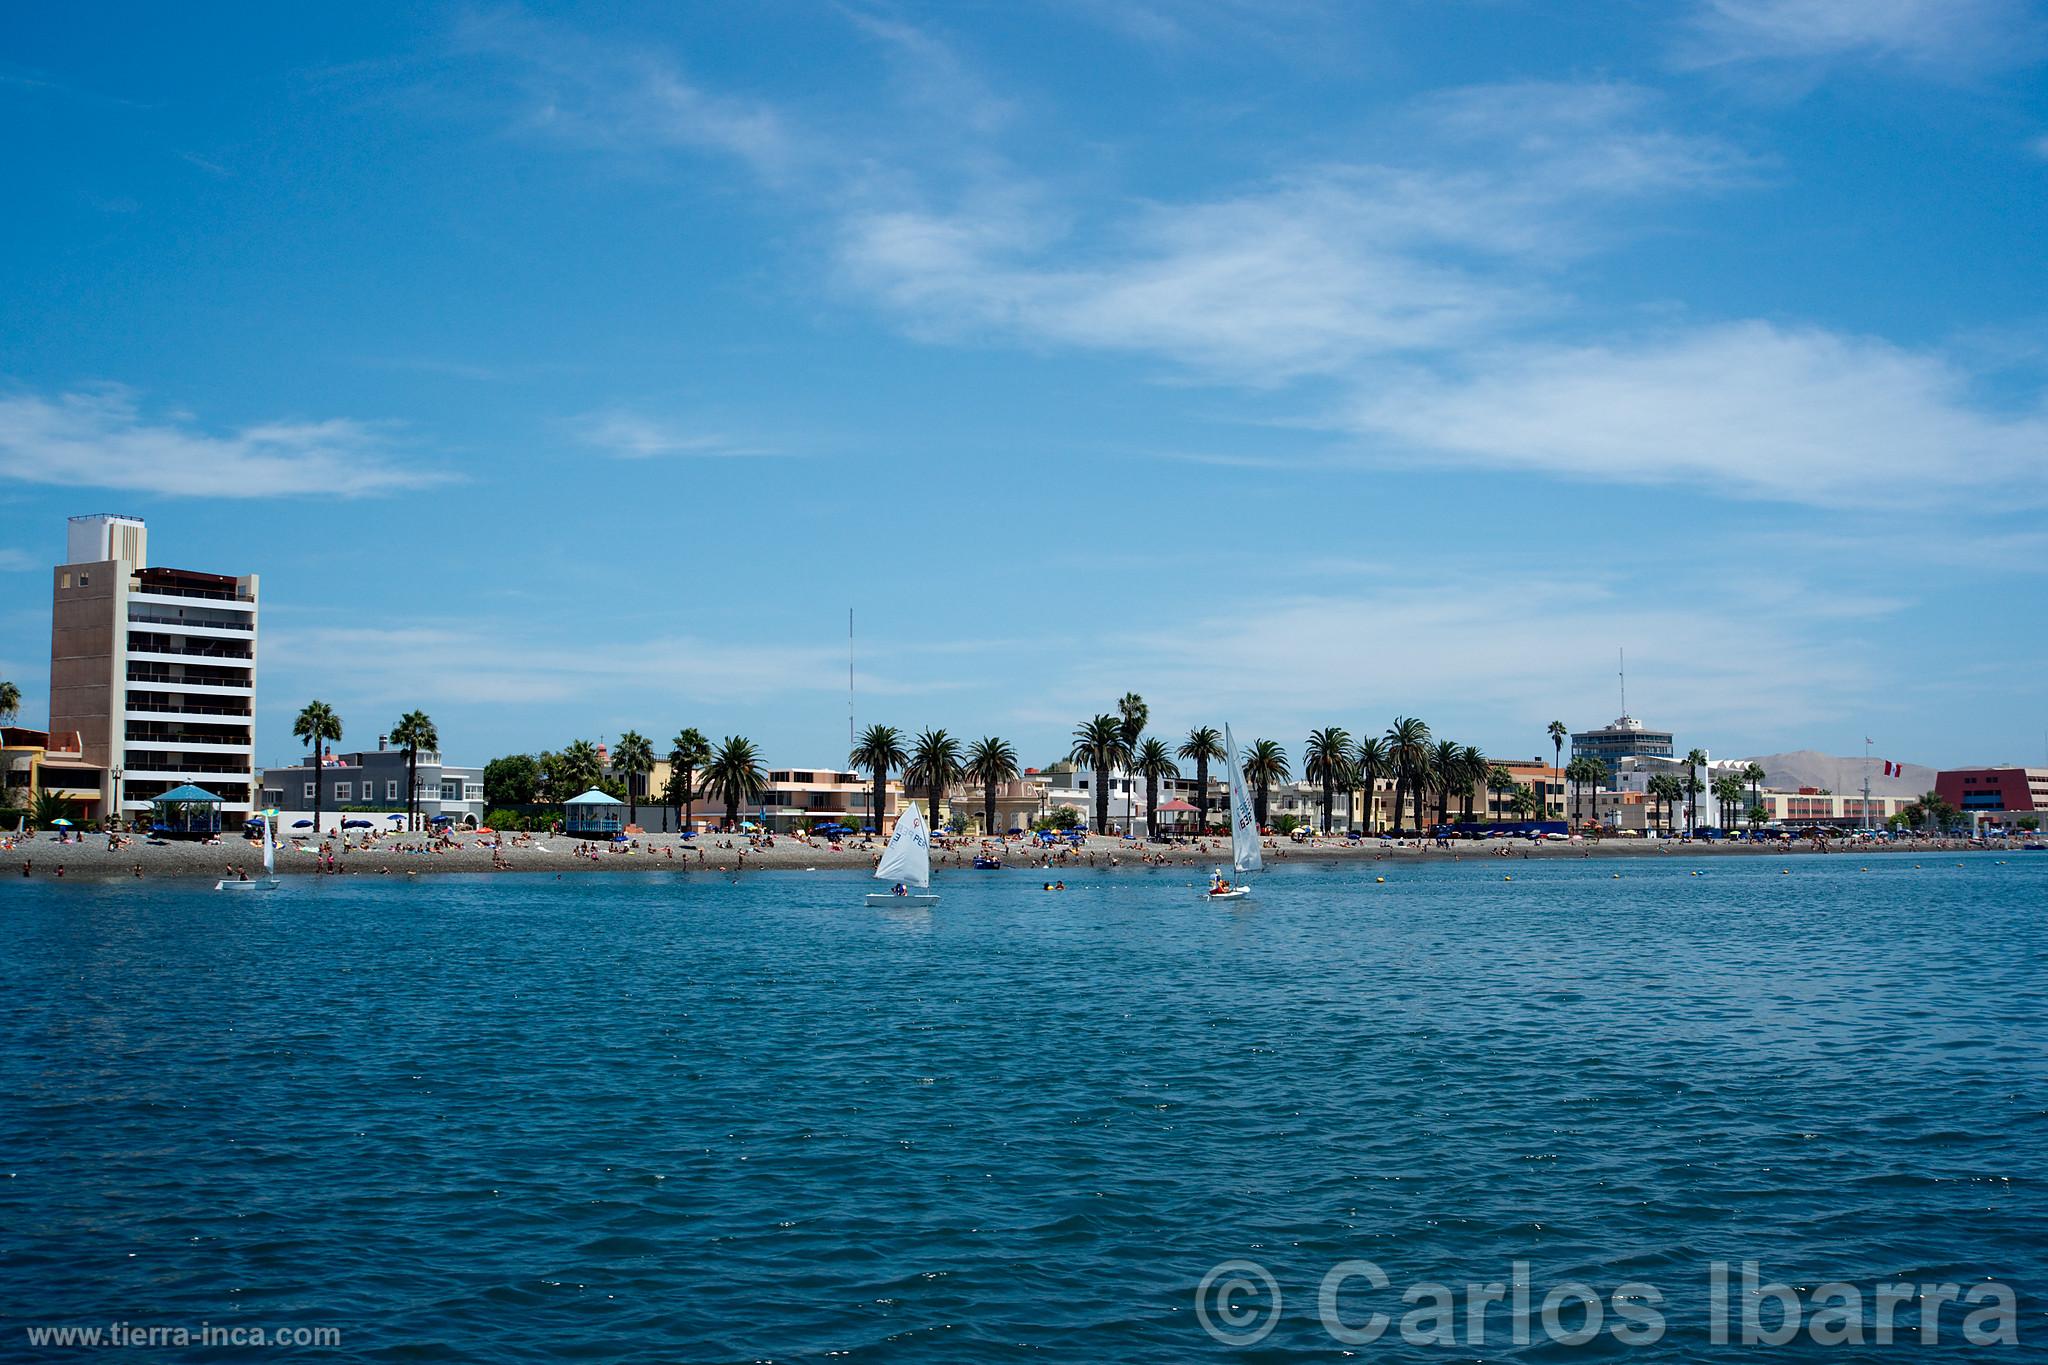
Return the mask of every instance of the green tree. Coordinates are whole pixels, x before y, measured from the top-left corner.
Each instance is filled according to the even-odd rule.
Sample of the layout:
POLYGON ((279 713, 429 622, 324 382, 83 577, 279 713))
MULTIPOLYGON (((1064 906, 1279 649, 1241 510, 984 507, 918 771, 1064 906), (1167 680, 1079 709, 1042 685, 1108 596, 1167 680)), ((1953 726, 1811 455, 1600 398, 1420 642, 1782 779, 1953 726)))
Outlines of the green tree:
POLYGON ((874 829, 882 835, 888 832, 884 823, 886 810, 887 787, 890 771, 902 768, 908 761, 899 730, 885 725, 872 725, 863 732, 849 756, 849 767, 870 772, 872 783, 872 800, 871 817, 874 829))
POLYGON ((2040 822, 2037 816, 2030 814, 2026 814, 2018 817, 2015 823, 2017 828, 2026 833, 2032 833, 2040 829, 2040 822))
MULTIPOLYGON (((1377 782, 1395 776, 1395 766, 1390 754, 1387 739, 1366 735, 1355 743, 1352 756, 1354 777, 1362 790, 1365 830, 1369 834, 1373 832, 1373 814, 1376 803, 1377 782)), ((1398 825, 1398 803, 1395 812, 1398 825)))
POLYGON ((1069 760, 1090 767, 1095 787, 1096 833, 1109 833, 1109 792, 1113 773, 1118 765, 1128 763, 1132 755, 1124 736, 1125 724, 1116 716, 1099 714, 1075 729, 1069 760))
POLYGON ((1255 820, 1262 830, 1268 826, 1269 791, 1271 784, 1288 780, 1292 773, 1283 747, 1273 740, 1255 739, 1248 748, 1242 766, 1244 776, 1254 787, 1255 820))
POLYGON ((1482 752, 1476 746, 1465 746, 1460 750, 1459 765, 1461 772, 1459 781, 1462 792, 1461 822, 1469 824, 1473 821, 1475 792, 1485 784, 1491 765, 1482 752))
POLYGON ((969 747, 964 768, 966 778, 984 785, 984 820, 985 834, 997 835, 996 796, 998 785, 1018 779, 1020 771, 1016 749, 1006 741, 992 736, 986 736, 969 747))
POLYGON ((39 789, 35 794, 28 809, 28 817, 31 824, 38 829, 51 829, 60 818, 75 824, 79 817, 77 809, 69 799, 52 792, 39 789))
POLYGON ((1449 797, 1464 775, 1463 747, 1451 740, 1440 740, 1431 748, 1429 767, 1435 797, 1436 823, 1442 825, 1448 822, 1449 797))
POLYGON ((1220 732, 1210 726, 1198 726, 1191 729, 1177 751, 1177 758, 1196 763, 1198 831, 1205 833, 1208 827, 1209 766, 1212 761, 1220 762, 1226 757, 1220 732))
POLYGON ((600 789, 603 776, 603 761, 594 742, 579 739, 571 742, 557 756, 557 768, 554 776, 557 787, 553 800, 565 801, 592 789, 600 789))
POLYGON ((1503 766, 1494 765, 1489 767, 1484 779, 1486 787, 1494 796, 1493 805, 1496 811, 1504 813, 1509 809, 1511 796, 1518 784, 1511 771, 1503 766))
POLYGON ((1574 758, 1564 769, 1564 776, 1573 788, 1573 817, 1575 822, 1583 822, 1581 799, 1589 787, 1595 795, 1595 813, 1597 818, 1597 798, 1599 782, 1606 777, 1606 766, 1601 760, 1583 756, 1574 758))
POLYGON ((1332 832, 1334 796, 1338 788, 1350 789, 1354 764, 1353 745, 1348 731, 1338 726, 1327 726, 1310 732, 1304 748, 1304 776, 1310 781, 1320 784, 1324 834, 1332 832))
POLYGON ((427 714, 418 709, 404 714, 390 732, 390 739, 405 752, 407 773, 407 830, 418 829, 419 811, 417 768, 421 751, 437 752, 439 743, 437 728, 427 714))
POLYGON ((1712 781, 1712 790, 1720 816, 1719 823, 1724 830, 1735 823, 1734 815, 1740 808, 1744 793, 1744 782, 1740 775, 1725 773, 1712 781))
POLYGON ((1651 777, 1646 785, 1646 789, 1656 803, 1661 804, 1663 815, 1662 828, 1667 835, 1673 832, 1676 805, 1685 798, 1685 782, 1674 773, 1662 773, 1651 777))
POLYGON ((1686 780, 1686 795, 1688 836, 1697 831, 1697 798, 1704 790, 1698 771, 1708 763, 1708 756, 1702 748, 1695 747, 1686 755, 1685 762, 1690 776, 1686 780))
POLYGON ((1544 808, 1544 803, 1528 785, 1517 783, 1510 799, 1510 809, 1517 818, 1524 820, 1536 819, 1544 808))
POLYGON ((314 779, 313 827, 316 838, 320 831, 325 763, 324 745, 329 741, 338 742, 343 736, 343 727, 340 718, 327 704, 316 699, 308 703, 296 717, 292 731, 294 736, 306 742, 311 747, 314 779))
POLYGON ((674 812, 678 830, 687 829, 693 821, 694 801, 697 797, 696 779, 698 774, 710 761, 711 749, 707 738, 695 727, 686 727, 674 737, 668 756, 670 772, 662 797, 674 812))
POLYGON ((19 686, 11 681, 0 679, 0 724, 12 724, 18 716, 22 702, 22 692, 19 686))
POLYGON ((1164 778, 1178 778, 1179 770, 1166 742, 1155 737, 1143 740, 1134 755, 1132 767, 1134 777, 1142 777, 1146 784, 1147 818, 1147 832, 1150 837, 1157 837, 1157 808, 1158 782, 1164 778))
POLYGON ((1394 803, 1395 832, 1400 833, 1404 792, 1413 791, 1416 828, 1420 830, 1422 823, 1422 805, 1429 751, 1430 729, 1424 721, 1410 717, 1397 717, 1385 737, 1395 776, 1394 803))
POLYGON ((1149 719, 1149 709, 1141 696, 1134 692, 1127 692, 1117 703, 1118 716, 1124 743, 1127 749, 1134 754, 1149 719))
POLYGON ((1547 727, 1548 736, 1553 742, 1555 767, 1562 767, 1561 753, 1563 745, 1569 733, 1567 728, 1561 720, 1553 720, 1547 727))
MULTIPOLYGON (((1742 771, 1741 779, 1750 786, 1750 800, 1749 807, 1752 811, 1763 809, 1760 792, 1761 783, 1767 778, 1767 772, 1761 764, 1750 761, 1742 771)), ((1759 821, 1752 816, 1750 823, 1754 826, 1759 821)), ((1866 823, 1868 823, 1868 812, 1866 812, 1866 823)))
POLYGON ((541 775, 539 766, 529 754, 514 754, 492 759, 486 766, 484 772, 485 802, 488 807, 507 807, 531 804, 538 800, 541 775))
POLYGON ((650 741, 636 731, 629 730, 622 734, 612 752, 613 771, 624 779, 628 804, 628 823, 637 823, 637 801, 641 793, 642 780, 654 767, 655 755, 650 741))
POLYGON ((766 772, 751 741, 743 737, 732 736, 726 738, 712 756, 706 772, 706 787, 719 795, 725 806, 727 828, 738 828, 746 809, 763 795, 766 785, 766 772))
POLYGON ((960 745, 945 729, 926 729, 916 739, 905 772, 906 785, 914 784, 926 788, 929 822, 933 831, 939 828, 939 804, 951 785, 962 778, 963 766, 960 745))

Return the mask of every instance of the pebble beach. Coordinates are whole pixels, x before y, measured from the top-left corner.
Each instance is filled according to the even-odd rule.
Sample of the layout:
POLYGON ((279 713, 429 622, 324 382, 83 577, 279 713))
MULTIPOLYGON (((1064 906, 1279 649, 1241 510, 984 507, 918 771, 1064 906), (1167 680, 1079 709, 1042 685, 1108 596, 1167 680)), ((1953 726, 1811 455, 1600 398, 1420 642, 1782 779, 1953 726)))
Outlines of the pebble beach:
MULTIPOLYGON (((335 876, 413 876, 452 873, 734 873, 761 870, 863 870, 875 865, 881 843, 840 843, 778 835, 771 841, 728 835, 641 835, 619 846, 560 836, 459 836, 444 843, 419 835, 387 834, 359 843, 289 841, 278 849, 277 870, 281 876, 326 875, 323 848, 331 852, 335 876)), ((1492 866, 1504 861, 1638 857, 1802 857, 1892 853, 1928 854, 2019 847, 1995 841, 1922 840, 1880 844, 1832 844, 1824 855, 1812 846, 1627 838, 1568 843, 1519 840, 1453 841, 1447 849, 1427 840, 1375 838, 1268 839, 1267 862, 1316 861, 1374 864, 1420 860, 1492 866)), ((29 878, 106 879, 216 879, 235 876, 236 867, 261 875, 261 847, 238 836, 213 843, 132 839, 111 850, 104 834, 65 843, 42 831, 30 837, 0 840, 0 886, 29 878)), ((1214 838, 1187 844, 1144 844, 1109 836, 1089 836, 1081 847, 1047 851, 1019 840, 991 841, 986 850, 1000 854, 1006 870, 1062 871, 1164 865, 1206 869, 1229 861, 1228 841, 1214 838)), ((968 838, 933 844, 934 873, 969 871, 983 841, 968 838)))

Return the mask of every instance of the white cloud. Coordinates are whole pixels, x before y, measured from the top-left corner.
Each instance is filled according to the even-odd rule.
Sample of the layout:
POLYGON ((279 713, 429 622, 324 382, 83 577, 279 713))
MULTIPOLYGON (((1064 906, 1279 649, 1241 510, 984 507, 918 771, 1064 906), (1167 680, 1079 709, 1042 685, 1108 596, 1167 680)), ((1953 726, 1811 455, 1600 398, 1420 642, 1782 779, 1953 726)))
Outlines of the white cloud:
POLYGON ((1607 481, 1699 484, 1725 493, 1828 506, 1895 506, 1966 499, 1996 488, 2017 497, 2048 449, 2048 416, 2037 410, 2004 417, 1971 403, 1966 377, 1938 356, 1906 350, 1878 340, 1748 322, 1694 329, 1629 345, 1541 346, 1485 353, 1459 376, 1416 373, 1403 383, 1381 385, 1351 409, 1356 430, 1387 440, 1397 454, 1607 481))
POLYGON ((674 456, 715 457, 759 456, 777 453, 765 447, 740 441, 718 433, 687 429, 663 420, 621 409, 589 414, 572 424, 582 442, 619 458, 638 459, 674 456))
POLYGON ((0 572, 23 572, 46 566, 18 548, 8 547, 0 547, 0 572))
POLYGON ((2038 11, 2026 0, 1700 0, 1680 55, 1682 65, 1705 67, 1761 63, 1815 64, 1847 59, 1947 75, 2023 65, 2042 57, 2043 26, 2038 11))
POLYGON ((184 415, 147 420, 129 390, 110 386, 46 397, 24 391, 0 396, 0 474, 29 483, 119 489, 168 495, 239 498, 373 495, 445 482, 446 476, 401 462, 374 428, 348 419, 264 423, 217 435, 200 430, 184 415))

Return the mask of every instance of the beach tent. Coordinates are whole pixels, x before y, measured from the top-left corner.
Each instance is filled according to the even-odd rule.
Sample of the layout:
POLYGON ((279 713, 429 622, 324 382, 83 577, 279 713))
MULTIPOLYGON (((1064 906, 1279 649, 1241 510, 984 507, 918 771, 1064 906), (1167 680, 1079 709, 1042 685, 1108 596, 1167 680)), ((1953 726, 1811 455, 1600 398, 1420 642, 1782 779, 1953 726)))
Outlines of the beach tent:
POLYGON ((597 834, 608 836, 622 831, 624 803, 600 790, 594 788, 564 802, 565 815, 564 832, 573 835, 597 834))
POLYGON ((193 784, 186 784, 166 791, 152 801, 154 823, 167 833, 194 835, 217 834, 220 830, 223 798, 193 784))

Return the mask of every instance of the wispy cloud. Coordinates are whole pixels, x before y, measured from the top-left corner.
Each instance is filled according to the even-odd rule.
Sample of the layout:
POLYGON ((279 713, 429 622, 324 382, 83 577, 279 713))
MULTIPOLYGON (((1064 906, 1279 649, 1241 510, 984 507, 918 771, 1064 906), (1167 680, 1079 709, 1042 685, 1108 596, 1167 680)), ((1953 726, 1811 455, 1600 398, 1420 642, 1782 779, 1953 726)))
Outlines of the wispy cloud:
POLYGON ((1972 403, 1968 378, 1938 355, 1911 351, 1874 339, 1748 321, 1614 344, 1529 347, 1482 352, 1455 373, 1415 373, 1405 382, 1382 385, 1351 410, 1356 429, 1389 441, 1395 454, 1609 481, 1700 484, 1733 494, 1824 506, 1890 507, 1981 498, 1989 489, 2038 506, 2026 480, 2048 445, 2048 415, 2038 408, 2007 416, 1972 403))
POLYGON ((135 395, 121 387, 105 386, 48 397, 27 392, 0 395, 0 474, 28 483, 130 490, 167 495, 234 498, 366 496, 446 482, 448 476, 413 466, 396 454, 378 428, 348 419, 267 422, 220 434, 203 431, 185 414, 146 418, 135 395))
POLYGON ((1677 54, 1681 65, 1697 68, 1784 65, 1814 67, 1839 62, 1860 62, 1924 74, 1949 76, 2026 65, 2043 58, 2048 30, 2037 7, 2026 0, 1699 0, 1677 54))
POLYGON ((621 459, 645 459, 663 457, 735 457, 772 455, 781 453, 760 444, 738 440, 724 434, 685 427, 674 422, 623 409, 615 409, 585 415, 571 423, 579 441, 621 459))
POLYGON ((22 572, 45 566, 22 550, 11 547, 0 547, 0 572, 22 572))

